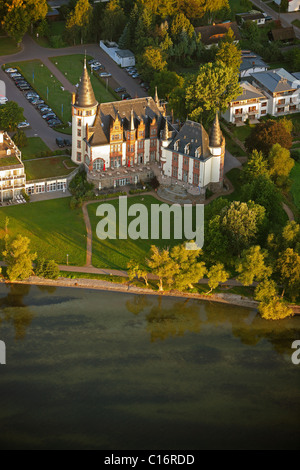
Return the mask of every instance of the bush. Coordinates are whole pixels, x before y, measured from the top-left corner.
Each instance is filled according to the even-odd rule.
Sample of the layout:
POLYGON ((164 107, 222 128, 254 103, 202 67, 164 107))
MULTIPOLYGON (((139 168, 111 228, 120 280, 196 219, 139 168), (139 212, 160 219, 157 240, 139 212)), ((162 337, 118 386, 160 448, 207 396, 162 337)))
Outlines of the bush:
POLYGON ((25 189, 22 189, 21 193, 24 198, 26 201, 26 202, 30 202, 30 196, 26 193, 25 189))
POLYGON ((40 277, 43 277, 47 279, 56 279, 59 277, 60 271, 58 265, 54 260, 49 260, 41 259, 37 261, 36 265, 35 274, 40 277))
POLYGON ((28 142, 27 137, 23 130, 19 128, 12 138, 18 148, 21 148, 27 145, 28 142))

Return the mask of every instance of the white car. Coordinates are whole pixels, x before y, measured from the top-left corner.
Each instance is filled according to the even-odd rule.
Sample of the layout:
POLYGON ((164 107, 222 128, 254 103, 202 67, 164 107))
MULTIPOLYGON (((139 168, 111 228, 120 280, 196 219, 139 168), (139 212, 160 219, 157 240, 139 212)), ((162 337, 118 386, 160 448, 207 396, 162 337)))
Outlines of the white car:
POLYGON ((11 73, 18 72, 18 70, 14 68, 7 68, 9 69, 5 69, 6 74, 7 73, 11 73))
POLYGON ((8 100, 8 98, 3 96, 0 96, 0 104, 6 104, 8 100))
POLYGON ((107 72, 103 72, 98 75, 102 78, 106 78, 111 77, 111 74, 107 72))
POLYGON ((25 121, 24 122, 20 122, 17 126, 19 128, 25 128, 30 127, 30 126, 29 122, 25 121))

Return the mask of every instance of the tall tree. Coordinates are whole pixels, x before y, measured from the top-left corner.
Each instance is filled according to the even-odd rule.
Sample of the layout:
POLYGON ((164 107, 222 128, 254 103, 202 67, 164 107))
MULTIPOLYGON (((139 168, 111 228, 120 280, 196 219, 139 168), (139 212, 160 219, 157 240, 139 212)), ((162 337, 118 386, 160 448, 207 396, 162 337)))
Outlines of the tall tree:
POLYGON ((216 60, 223 64, 227 67, 232 68, 239 75, 239 69, 242 61, 241 56, 241 50, 237 45, 232 42, 226 40, 221 42, 216 55, 216 60))
POLYGON ((66 29, 77 32, 79 30, 81 37, 81 43, 85 36, 89 25, 92 13, 92 8, 88 0, 78 0, 76 4, 75 8, 70 14, 66 23, 66 29))
POLYGON ((150 252, 150 258, 146 261, 151 270, 153 274, 157 275, 159 279, 159 283, 158 286, 160 291, 164 291, 164 286, 170 288, 174 282, 174 276, 179 273, 179 266, 170 256, 169 250, 165 249, 160 251, 156 246, 152 245, 150 252))
POLYGON ((300 258, 299 254, 295 252, 292 248, 287 248, 284 252, 280 253, 277 262, 277 268, 279 275, 280 282, 283 287, 282 297, 286 289, 290 295, 294 297, 299 293, 300 283, 300 258))
POLYGON ((0 129, 7 131, 14 131, 16 128, 18 123, 24 120, 23 112, 23 108, 19 107, 18 104, 13 101, 10 101, 5 104, 1 106, 0 107, 0 129))
POLYGON ((286 129, 284 125, 279 121, 271 120, 267 120, 256 125, 253 129, 251 133, 248 137, 245 142, 247 149, 251 152, 255 149, 262 152, 266 156, 268 155, 272 147, 276 143, 287 149, 290 149, 292 144, 292 138, 290 133, 286 129))
POLYGON ((218 287, 221 282, 225 282, 227 281, 229 277, 229 273, 225 270, 224 265, 221 263, 217 263, 211 267, 208 272, 207 276, 209 280, 208 284, 211 290, 206 293, 208 294, 218 287))
POLYGON ((259 176, 263 176, 267 177, 269 176, 268 163, 262 152, 255 149, 254 149, 250 155, 249 156, 247 162, 244 167, 244 175, 246 180, 250 181, 254 179, 259 176))
POLYGON ((33 273, 32 263, 36 257, 36 254, 31 253, 29 248, 30 242, 29 238, 23 236, 19 234, 16 238, 8 243, 8 248, 3 253, 4 258, 7 265, 7 272, 8 278, 12 281, 19 280, 23 280, 29 277, 33 273))
POLYGON ((6 33, 14 39, 18 43, 20 43, 24 35, 28 29, 31 19, 28 9, 26 8, 26 4, 24 0, 13 0, 9 3, 5 3, 5 15, 2 19, 1 24, 6 33))
POLYGON ((148 46, 145 50, 141 57, 140 55, 139 67, 143 72, 143 76, 145 80, 150 81, 153 76, 154 72, 160 72, 166 68, 167 63, 164 59, 160 49, 157 47, 148 46))
POLYGON ((171 250, 170 255, 173 260, 178 264, 179 268, 178 272, 174 274, 174 278, 175 288, 181 290, 185 290, 188 288, 193 289, 193 284, 198 282, 202 278, 203 278, 206 272, 205 263, 202 261, 198 261, 198 258, 203 251, 199 249, 193 250, 187 250, 184 242, 184 244, 176 246, 171 250))
POLYGON ((288 149, 284 148, 279 144, 274 144, 272 147, 268 156, 269 164, 269 172, 276 185, 280 187, 285 185, 287 183, 290 172, 293 167, 295 163, 292 157, 290 157, 290 153, 288 149))
POLYGON ((265 215, 265 208, 251 201, 245 202, 233 201, 226 211, 222 221, 222 226, 226 233, 233 252, 233 253, 240 254, 242 249, 245 249, 249 244, 251 242, 255 241, 260 227, 263 222, 265 215))
POLYGON ((186 105, 189 112, 189 116, 192 120, 199 121, 204 118, 206 113, 212 118, 218 110, 223 111, 227 110, 228 103, 242 92, 238 80, 238 76, 236 72, 221 63, 217 62, 216 64, 208 63, 201 66, 199 72, 194 81, 187 89, 186 94, 186 105))
POLYGON ((250 285, 255 281, 253 280, 260 281, 271 276, 272 272, 272 268, 266 265, 266 252, 261 250, 261 246, 253 246, 243 251, 241 258, 237 263, 236 268, 239 274, 238 279, 243 285, 248 286, 250 285))

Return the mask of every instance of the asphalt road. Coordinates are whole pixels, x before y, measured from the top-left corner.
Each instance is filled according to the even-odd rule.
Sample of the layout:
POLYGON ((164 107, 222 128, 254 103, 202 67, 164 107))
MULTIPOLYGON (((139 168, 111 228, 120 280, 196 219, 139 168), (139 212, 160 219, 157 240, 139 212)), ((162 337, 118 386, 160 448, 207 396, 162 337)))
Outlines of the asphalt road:
POLYGON ((279 16, 279 13, 275 11, 264 2, 261 0, 251 0, 251 2, 261 10, 266 13, 270 16, 275 20, 279 20, 280 19, 282 26, 283 27, 288 27, 293 26, 295 31, 295 34, 298 39, 300 39, 300 29, 294 25, 292 25, 292 20, 293 22, 296 18, 300 20, 300 12, 282 13, 279 16))
MULTIPOLYGON (((10 62, 17 62, 25 60, 40 59, 51 71, 62 84, 66 90, 72 92, 76 89, 55 66, 48 57, 82 53, 83 55, 85 52, 101 62, 104 66, 106 70, 112 74, 112 78, 108 82, 114 88, 119 85, 125 88, 132 97, 139 97, 148 96, 145 92, 139 85, 139 81, 133 79, 122 69, 96 44, 91 44, 79 46, 75 46, 58 49, 44 48, 38 45, 29 35, 25 35, 22 44, 22 50, 16 54, 4 56, 0 56, 0 66, 10 62)), ((62 137, 62 134, 50 128, 44 121, 35 107, 28 102, 22 92, 16 87, 14 83, 0 67, 0 80, 3 80, 6 85, 6 95, 9 99, 17 102, 20 106, 24 108, 24 115, 26 119, 31 125, 31 129, 26 130, 27 136, 39 136, 52 150, 57 148, 55 141, 56 137, 62 137)))

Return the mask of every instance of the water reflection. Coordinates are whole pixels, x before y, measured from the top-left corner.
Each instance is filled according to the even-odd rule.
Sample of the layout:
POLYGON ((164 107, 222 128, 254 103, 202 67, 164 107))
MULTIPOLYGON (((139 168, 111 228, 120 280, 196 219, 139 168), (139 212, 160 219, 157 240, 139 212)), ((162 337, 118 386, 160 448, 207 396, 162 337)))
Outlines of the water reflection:
POLYGON ((6 322, 12 324, 14 328, 15 334, 15 339, 18 340, 24 339, 27 329, 30 325, 34 317, 34 315, 26 304, 24 298, 29 295, 31 285, 20 285, 10 284, 5 286, 9 291, 4 297, 0 298, 0 327, 3 322, 6 322))
POLYGON ((150 341, 153 342, 160 340, 162 341, 170 337, 180 337, 188 332, 199 333, 204 326, 214 325, 215 326, 222 326, 230 325, 233 336, 239 339, 243 345, 253 346, 257 345, 261 340, 266 339, 279 354, 290 354, 291 346, 291 338, 297 337, 297 329, 294 318, 294 329, 293 326, 293 319, 289 320, 282 320, 278 322, 269 321, 262 319, 256 311, 241 307, 212 302, 205 302, 192 299, 175 299, 170 307, 171 298, 168 298, 168 303, 163 296, 155 297, 150 301, 148 296, 144 295, 138 295, 126 302, 126 306, 127 310, 135 315, 137 315, 145 311, 145 318, 147 322, 146 330, 150 335, 150 341))

